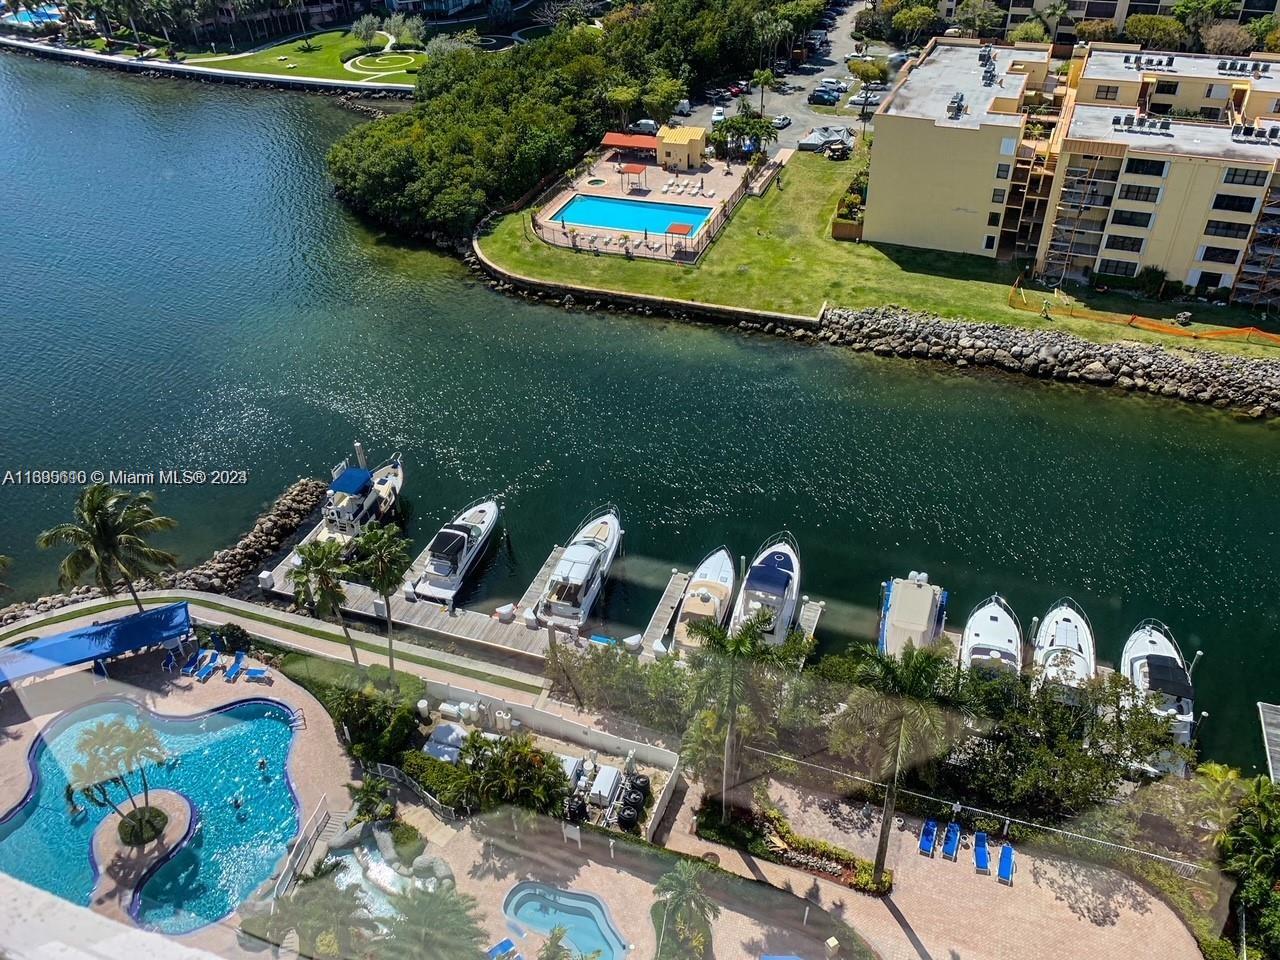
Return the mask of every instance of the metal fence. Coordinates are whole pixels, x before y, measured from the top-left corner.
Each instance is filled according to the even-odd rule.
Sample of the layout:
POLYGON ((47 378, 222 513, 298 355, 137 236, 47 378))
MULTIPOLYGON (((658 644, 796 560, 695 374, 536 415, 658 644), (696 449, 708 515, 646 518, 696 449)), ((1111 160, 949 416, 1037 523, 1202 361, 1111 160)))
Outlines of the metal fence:
POLYGON ((328 824, 331 816, 326 804, 327 794, 322 796, 289 855, 274 888, 274 895, 277 900, 286 895, 311 853, 320 834, 328 824))
POLYGON ((380 763, 366 763, 362 761, 361 765, 363 772, 372 773, 407 789, 417 797, 420 802, 446 821, 453 822, 463 819, 465 814, 444 804, 424 789, 421 784, 396 766, 380 763))

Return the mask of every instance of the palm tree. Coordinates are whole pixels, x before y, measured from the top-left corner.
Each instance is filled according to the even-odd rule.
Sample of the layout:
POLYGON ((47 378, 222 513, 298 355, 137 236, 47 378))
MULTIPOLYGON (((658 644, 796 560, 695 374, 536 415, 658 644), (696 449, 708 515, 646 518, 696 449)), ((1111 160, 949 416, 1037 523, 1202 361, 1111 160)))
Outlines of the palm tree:
POLYGON ((356 883, 339 886, 334 872, 339 864, 332 860, 318 865, 311 875, 302 878, 290 896, 276 902, 276 920, 272 925, 276 934, 292 929, 297 933, 300 954, 304 956, 318 956, 317 942, 326 934, 331 934, 337 942, 340 957, 356 956, 355 944, 357 940, 375 935, 379 929, 369 914, 356 883))
POLYGON ((375 776, 367 776, 352 793, 353 804, 361 815, 373 820, 389 819, 394 816, 395 806, 390 800, 391 784, 385 779, 375 776))
POLYGON ((1211 841, 1215 847, 1221 847, 1227 839, 1232 822, 1239 808, 1244 786, 1239 770, 1220 763, 1204 763, 1196 768, 1196 780, 1204 810, 1203 824, 1209 827, 1211 841))
POLYGON ((90 769, 99 775, 98 782, 102 785, 101 793, 106 794, 106 784, 114 784, 123 788, 132 811, 139 809, 125 776, 130 770, 125 761, 125 742, 132 731, 121 718, 108 721, 100 721, 84 729, 77 738, 77 749, 85 756, 90 769))
POLYGON ((387 925, 389 936, 379 943, 379 955, 387 960, 483 960, 485 953, 483 947, 487 935, 480 925, 477 915, 477 902, 473 897, 459 893, 454 889, 439 889, 433 892, 414 886, 404 893, 389 897, 396 912, 387 925))
POLYGON ((295 599, 298 604, 313 610, 321 616, 333 615, 342 629, 355 665, 360 667, 356 646, 340 609, 347 599, 343 579, 351 574, 351 568, 345 559, 343 544, 335 540, 309 542, 299 546, 296 551, 301 562, 289 570, 288 579, 294 588, 295 599))
POLYGON ((874 882, 878 884, 883 876, 900 775, 905 770, 933 758, 972 715, 965 687, 954 682, 952 657, 932 648, 918 649, 909 643, 899 657, 877 651, 867 651, 854 667, 854 689, 833 730, 833 749, 839 750, 840 740, 857 742, 869 734, 878 775, 886 781, 885 801, 874 868, 874 882))
POLYGON ((166 753, 154 728, 147 724, 141 724, 135 728, 126 728, 123 732, 120 744, 120 761, 128 771, 136 770, 140 775, 144 798, 143 803, 144 807, 149 807, 149 784, 146 771, 147 764, 161 764, 166 758, 166 753))
POLYGON ((93 806, 100 807, 108 806, 123 819, 126 814, 111 797, 107 789, 107 784, 114 781, 114 775, 97 758, 89 758, 82 762, 76 762, 71 765, 69 785, 74 793, 78 794, 93 806))
POLYGON ((133 584, 136 580, 176 566, 177 558, 171 553, 152 547, 147 541, 151 535, 174 528, 178 523, 171 518, 156 515, 151 507, 155 497, 150 492, 132 493, 97 483, 81 489, 73 509, 73 520, 43 531, 37 538, 37 545, 42 548, 64 545, 73 548, 60 564, 59 585, 65 590, 75 585, 90 571, 95 582, 108 596, 115 596, 117 580, 122 578, 140 613, 144 610, 133 584))
POLYGON ((752 75, 752 83, 758 86, 760 91, 760 105, 759 110, 762 117, 764 113, 764 107, 765 93, 767 88, 772 88, 776 82, 776 78, 771 69, 755 70, 752 75))
POLYGON ((698 675, 694 684, 695 702, 715 705, 725 720, 725 734, 721 789, 721 819, 727 821, 732 762, 736 747, 734 741, 739 709, 746 705, 757 709, 760 705, 755 699, 758 688, 751 675, 759 668, 774 665, 778 660, 777 650, 764 640, 764 631, 769 624, 769 613, 762 610, 731 633, 724 627, 710 619, 697 620, 689 625, 689 634, 701 644, 701 654, 698 659, 698 675))
MULTIPOLYGON (((703 888, 702 881, 707 869, 704 863, 682 857, 669 872, 663 875, 655 886, 656 898, 664 904, 664 921, 661 935, 665 934, 666 923, 673 913, 678 930, 693 932, 707 927, 711 921, 719 916, 720 909, 703 888)), ((656 955, 661 956, 661 942, 656 955)))
POLYGON ((538 953, 536 960, 598 960, 603 955, 601 950, 594 951, 590 954, 585 954, 571 950, 564 942, 568 934, 567 927, 556 925, 550 932, 546 941, 538 953))
POLYGON ((1071 20, 1069 3, 1065 0, 1053 0, 1035 14, 1046 27, 1051 42, 1055 41, 1057 28, 1060 22, 1064 19, 1071 20))
POLYGON ((405 575, 413 563, 409 554, 410 541, 400 536, 400 528, 394 524, 386 526, 371 522, 357 539, 356 546, 360 560, 357 569, 383 601, 385 609, 388 663, 393 682, 395 669, 392 636, 391 598, 403 584, 405 575))

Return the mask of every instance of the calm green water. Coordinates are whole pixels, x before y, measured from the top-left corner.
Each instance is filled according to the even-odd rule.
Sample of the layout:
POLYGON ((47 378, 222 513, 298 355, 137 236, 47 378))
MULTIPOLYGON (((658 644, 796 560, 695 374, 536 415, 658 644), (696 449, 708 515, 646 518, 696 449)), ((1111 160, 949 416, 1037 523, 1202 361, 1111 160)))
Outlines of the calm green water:
MULTIPOLYGON (((360 437, 377 456, 400 448, 408 460, 412 534, 421 545, 450 510, 481 494, 500 493, 507 505, 508 542, 495 553, 472 599, 486 606, 519 595, 547 553, 594 503, 613 499, 624 509, 627 554, 606 599, 611 631, 643 628, 672 565, 688 568, 721 541, 746 554, 778 527, 790 526, 801 544, 804 592, 830 601, 819 634, 829 648, 870 630, 881 578, 922 568, 951 590, 954 623, 996 588, 1010 598, 1026 625, 1060 595, 1073 594, 1093 618, 1103 659, 1115 659, 1131 626, 1148 615, 1168 620, 1186 651, 1206 650, 1197 678, 1209 752, 1239 764, 1262 761, 1254 701, 1280 697, 1276 579, 1279 430, 1172 403, 991 379, 705 329, 605 316, 569 315, 491 294, 451 260, 379 243, 330 200, 322 168, 323 150, 353 119, 322 99, 153 82, 0 56, 0 262, 4 268, 0 467, 248 469, 247 487, 161 489, 160 506, 183 523, 172 544, 190 562, 233 540, 291 478, 322 473, 360 437)), ((75 490, 0 488, 0 550, 16 559, 8 579, 19 597, 53 589, 56 559, 32 548, 36 532, 64 516, 75 490)))

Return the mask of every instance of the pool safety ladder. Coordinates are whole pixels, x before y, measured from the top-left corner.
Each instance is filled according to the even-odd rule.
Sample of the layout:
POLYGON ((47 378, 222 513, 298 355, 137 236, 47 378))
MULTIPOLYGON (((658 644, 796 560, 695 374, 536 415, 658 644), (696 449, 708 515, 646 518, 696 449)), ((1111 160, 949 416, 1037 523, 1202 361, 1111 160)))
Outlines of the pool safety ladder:
POLYGON ((302 708, 297 708, 292 713, 290 719, 290 728, 293 730, 303 730, 307 729, 307 725, 305 715, 302 708))

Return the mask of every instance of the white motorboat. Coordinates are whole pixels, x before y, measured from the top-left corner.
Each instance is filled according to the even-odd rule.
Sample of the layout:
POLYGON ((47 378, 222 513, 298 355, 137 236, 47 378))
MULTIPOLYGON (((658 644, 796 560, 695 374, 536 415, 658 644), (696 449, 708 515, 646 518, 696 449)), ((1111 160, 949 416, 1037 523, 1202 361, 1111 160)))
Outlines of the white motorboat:
POLYGON ((734 606, 728 629, 733 631, 764 610, 769 616, 764 635, 766 642, 779 645, 786 640, 797 614, 801 571, 797 545, 789 532, 783 531, 768 539, 754 557, 734 606))
POLYGON ((485 549, 498 525, 501 510, 499 504, 492 499, 474 501, 436 533, 419 559, 423 561, 422 573, 406 592, 422 598, 452 605, 468 574, 485 549))
POLYGON ((935 645, 941 636, 945 623, 948 594, 943 588, 929 582, 928 573, 912 571, 907 578, 894 578, 882 584, 882 599, 878 638, 879 652, 900 657, 910 643, 916 650, 935 645))
POLYGON ((1140 692, 1149 696, 1154 712, 1172 720, 1175 739, 1180 745, 1189 745, 1194 734, 1194 691, 1187 663, 1167 626, 1158 620, 1150 619, 1141 622, 1129 636, 1121 655, 1121 670, 1140 692))
POLYGON ((1043 671, 1038 681, 1047 678, 1068 687, 1081 687, 1096 674, 1096 653, 1093 632, 1087 617, 1073 599, 1063 598, 1055 603, 1046 614, 1037 631, 1034 641, 1033 657, 1035 665, 1043 671))
POLYGON ((673 646, 682 650, 691 650, 699 646, 699 641, 690 636, 689 627, 694 622, 708 620, 723 626, 730 612, 736 584, 736 574, 733 554, 723 545, 705 557, 692 574, 678 605, 672 630, 654 643, 654 655, 660 657, 666 655, 673 646))
POLYGON ((334 466, 331 471, 331 480, 322 509, 323 526, 316 539, 337 539, 349 543, 371 522, 384 520, 393 513, 397 505, 404 481, 404 469, 401 454, 396 452, 391 458, 372 470, 368 469, 363 448, 358 442, 356 448, 357 465, 351 465, 349 458, 334 466))
POLYGON ((557 563, 542 594, 535 607, 536 616, 542 624, 567 629, 580 628, 585 622, 602 589, 620 545, 623 532, 617 506, 608 505, 591 513, 586 521, 579 526, 557 563))
POLYGON ((1019 620, 1007 602, 1000 595, 996 594, 974 608, 967 619, 962 635, 960 662, 963 668, 993 671, 1009 671, 1015 674, 1021 672, 1023 653, 1023 636, 1019 620))

